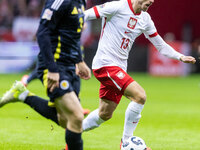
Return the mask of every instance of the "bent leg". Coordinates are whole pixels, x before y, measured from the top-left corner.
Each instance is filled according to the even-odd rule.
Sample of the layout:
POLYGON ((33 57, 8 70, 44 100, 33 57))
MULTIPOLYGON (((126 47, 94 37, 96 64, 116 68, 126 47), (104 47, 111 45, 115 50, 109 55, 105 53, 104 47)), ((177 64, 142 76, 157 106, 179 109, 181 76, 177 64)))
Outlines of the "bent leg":
POLYGON ((79 133, 83 132, 82 131, 82 121, 84 117, 83 114, 81 105, 75 93, 73 92, 69 92, 71 93, 67 93, 63 96, 62 97, 55 100, 55 104, 57 111, 59 115, 59 119, 58 117, 59 123, 61 117, 67 119, 66 126, 69 130, 79 133))
POLYGON ((48 101, 42 98, 35 96, 29 96, 25 99, 24 103, 28 104, 32 109, 33 107, 33 109, 44 117, 48 119, 50 119, 56 123, 58 124, 57 112, 55 107, 49 107, 48 105, 48 101))
POLYGON ((70 92, 68 93, 67 93, 63 96, 62 97, 55 100, 55 104, 58 114, 59 114, 58 117, 59 122, 61 125, 66 127, 66 134, 65 139, 68 146, 69 150, 83 150, 83 142, 81 137, 82 131, 82 121, 84 117, 83 115, 82 108, 78 99, 75 93, 74 92, 70 92))
POLYGON ((112 117, 114 111, 118 105, 118 104, 112 101, 104 99, 100 99, 99 112, 99 114, 100 118, 101 118, 106 121, 112 118, 112 117))
POLYGON ((37 96, 36 96, 32 93, 24 86, 22 82, 18 81, 16 81, 12 86, 10 90, 5 93, 1 99, 0 97, 0 107, 1 107, 8 103, 15 102, 23 102, 27 104, 36 111, 40 114, 48 119, 50 119, 58 124, 57 115, 56 109, 48 106, 48 101, 44 99, 37 96))
POLYGON ((114 102, 104 99, 100 99, 99 109, 97 109, 90 113, 83 121, 83 131, 87 131, 98 127, 104 122, 108 120, 112 117, 112 115, 118 104, 117 104, 114 102))
POLYGON ((146 95, 144 89, 135 81, 128 85, 124 92, 124 95, 131 100, 131 101, 128 106, 126 110, 125 117, 124 129, 123 136, 123 141, 125 141, 130 137, 132 136, 134 131, 136 128, 139 121, 141 117, 141 112, 144 106, 144 104, 146 100, 146 95))
POLYGON ((136 102, 136 103, 144 105, 146 101, 146 94, 143 88, 135 81, 134 81, 128 85, 124 92, 124 96, 125 96, 132 101, 136 102))

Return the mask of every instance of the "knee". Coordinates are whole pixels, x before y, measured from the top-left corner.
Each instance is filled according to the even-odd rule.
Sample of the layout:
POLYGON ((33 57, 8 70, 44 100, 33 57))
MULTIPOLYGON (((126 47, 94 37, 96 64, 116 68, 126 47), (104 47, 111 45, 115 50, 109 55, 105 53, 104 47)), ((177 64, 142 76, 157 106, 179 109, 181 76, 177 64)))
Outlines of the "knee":
POLYGON ((60 126, 64 128, 67 128, 67 125, 68 123, 75 128, 80 129, 82 128, 82 122, 84 118, 84 116, 81 112, 80 114, 74 114, 67 119, 65 119, 67 118, 59 114, 57 115, 59 123, 60 126))
POLYGON ((141 103, 144 104, 145 104, 147 97, 146 98, 146 93, 145 92, 139 96, 141 97, 139 98, 141 103))
POLYGON ((137 94, 134 99, 135 99, 136 102, 140 104, 145 104, 147 97, 146 98, 146 93, 145 92, 141 92, 137 94))
POLYGON ((99 114, 100 118, 104 120, 105 121, 106 121, 112 118, 112 113, 111 113, 100 111, 99 114))
POLYGON ((84 117, 83 113, 74 113, 70 115, 69 114, 68 120, 66 121, 68 121, 66 126, 67 126, 68 129, 74 131, 78 133, 82 132, 82 124, 84 117))
POLYGON ((83 113, 78 114, 74 115, 74 122, 73 120, 74 124, 75 124, 79 126, 81 129, 82 125, 82 122, 84 118, 84 117, 83 113))
POLYGON ((60 126, 65 129, 67 126, 66 127, 67 121, 67 120, 59 114, 57 114, 58 121, 60 126))

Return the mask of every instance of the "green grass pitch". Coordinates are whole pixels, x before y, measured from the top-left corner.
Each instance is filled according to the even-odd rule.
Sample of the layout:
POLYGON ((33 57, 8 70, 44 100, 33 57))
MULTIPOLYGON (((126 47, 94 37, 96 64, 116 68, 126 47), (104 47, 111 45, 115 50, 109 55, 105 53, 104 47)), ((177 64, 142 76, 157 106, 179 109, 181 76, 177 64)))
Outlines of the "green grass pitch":
MULTIPOLYGON (((185 77, 175 78, 160 78, 152 77, 146 74, 135 73, 131 73, 131 75, 145 90, 147 94, 147 101, 142 113, 142 117, 134 134, 144 139, 147 145, 153 149, 151 150, 200 150, 200 75, 198 74, 185 77)), ((65 147, 64 134, 64 130, 51 121, 42 117, 28 106, 22 103, 13 103, 0 108, 0 150, 60 150, 65 147)), ((119 150, 119 145, 123 130, 124 118, 126 108, 129 102, 126 98, 123 98, 115 112, 112 119, 103 124, 97 129, 83 133, 84 147, 85 150, 119 150)), ((81 94, 80 94, 82 106, 91 110, 98 108, 98 93, 99 83, 93 76, 92 79, 88 81, 82 81, 81 94)), ((22 74, 14 74, 4 75, 0 74, 0 95, 10 88, 10 87, 15 80, 20 80, 22 74)), ((42 97, 47 99, 44 89, 39 80, 34 80, 28 87, 29 90, 42 97)))

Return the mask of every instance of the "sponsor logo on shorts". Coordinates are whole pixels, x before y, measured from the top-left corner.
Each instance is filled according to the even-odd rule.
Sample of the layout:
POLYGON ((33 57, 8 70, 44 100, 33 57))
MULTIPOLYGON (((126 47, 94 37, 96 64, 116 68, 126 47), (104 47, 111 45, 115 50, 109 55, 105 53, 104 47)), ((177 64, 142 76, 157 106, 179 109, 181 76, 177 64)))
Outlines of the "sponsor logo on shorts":
POLYGON ((116 75, 119 79, 123 79, 125 76, 125 74, 121 71, 119 71, 116 75))
POLYGON ((62 80, 64 81, 61 81, 60 85, 61 89, 66 90, 69 88, 69 84, 67 80, 62 80))

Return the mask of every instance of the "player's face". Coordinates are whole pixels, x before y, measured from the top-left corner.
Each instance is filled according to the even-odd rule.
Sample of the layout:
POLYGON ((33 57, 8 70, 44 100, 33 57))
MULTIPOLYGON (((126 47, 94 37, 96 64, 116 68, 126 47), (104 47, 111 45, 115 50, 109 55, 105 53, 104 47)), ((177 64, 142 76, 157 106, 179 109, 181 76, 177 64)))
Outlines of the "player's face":
POLYGON ((147 11, 149 7, 153 4, 154 0, 138 0, 138 2, 139 6, 142 11, 147 11))

